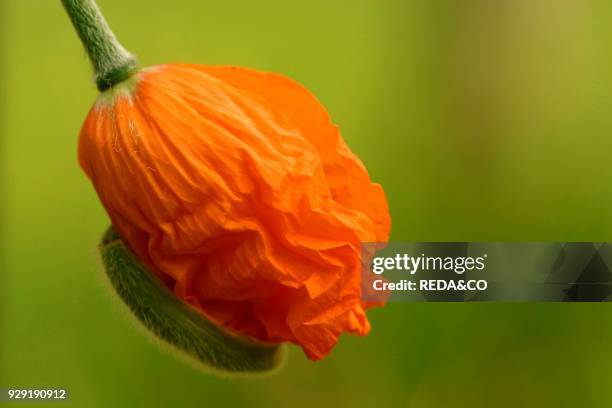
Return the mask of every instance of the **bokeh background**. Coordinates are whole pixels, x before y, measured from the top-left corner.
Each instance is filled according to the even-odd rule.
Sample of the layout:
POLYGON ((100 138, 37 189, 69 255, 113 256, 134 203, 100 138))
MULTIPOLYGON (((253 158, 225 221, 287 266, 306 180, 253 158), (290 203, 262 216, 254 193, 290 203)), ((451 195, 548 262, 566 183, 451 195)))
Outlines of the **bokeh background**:
MULTIPOLYGON (((286 74, 309 87, 327 107, 348 143, 388 193, 393 221, 393 241, 504 240, 610 241, 612 237, 612 104, 612 2, 592 0, 438 0, 314 0, 306 1, 98 0, 118 38, 147 65, 172 62, 243 65, 286 74)), ((371 406, 418 407, 479 406, 599 407, 612 405, 612 306, 601 304, 391 304, 370 314, 374 330, 366 338, 343 337, 334 352, 320 363, 308 362, 297 347, 291 349, 288 365, 280 375, 258 380, 228 380, 206 375, 160 350, 127 320, 103 282, 95 245, 109 221, 76 161, 77 131, 96 95, 88 60, 58 0, 1 0, 0 11, 0 386, 68 388, 71 398, 66 407, 192 407, 215 406, 250 407, 352 407, 371 406)))

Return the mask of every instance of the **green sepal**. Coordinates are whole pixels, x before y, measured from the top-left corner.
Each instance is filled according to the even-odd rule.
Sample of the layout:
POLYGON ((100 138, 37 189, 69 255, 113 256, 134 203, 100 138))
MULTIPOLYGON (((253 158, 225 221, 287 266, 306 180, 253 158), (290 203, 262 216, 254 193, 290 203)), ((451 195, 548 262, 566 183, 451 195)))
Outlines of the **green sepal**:
POLYGON ((107 276, 116 293, 137 319, 152 334, 179 352, 209 371, 231 374, 262 374, 278 370, 283 364, 286 357, 286 349, 285 345, 260 343, 230 333, 208 320, 205 315, 180 299, 173 293, 153 274, 144 267, 124 244, 111 226, 105 234, 99 247, 107 276))

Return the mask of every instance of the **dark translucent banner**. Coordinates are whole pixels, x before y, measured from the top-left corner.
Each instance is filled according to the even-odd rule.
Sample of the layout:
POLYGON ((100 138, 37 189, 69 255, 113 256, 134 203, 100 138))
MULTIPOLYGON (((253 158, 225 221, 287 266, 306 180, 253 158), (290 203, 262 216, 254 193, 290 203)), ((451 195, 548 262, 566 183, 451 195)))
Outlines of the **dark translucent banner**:
POLYGON ((381 249, 380 244, 362 243, 362 300, 372 302, 386 301, 407 302, 419 301, 450 302, 504 301, 515 302, 598 302, 612 300, 612 243, 578 242, 558 243, 526 242, 453 242, 449 243, 390 243, 381 249))

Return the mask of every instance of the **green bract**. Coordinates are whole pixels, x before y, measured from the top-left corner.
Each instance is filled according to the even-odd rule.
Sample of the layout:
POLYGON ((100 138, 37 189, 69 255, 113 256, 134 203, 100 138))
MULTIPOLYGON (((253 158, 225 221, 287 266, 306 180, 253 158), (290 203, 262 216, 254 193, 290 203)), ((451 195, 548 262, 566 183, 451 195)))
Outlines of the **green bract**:
POLYGON ((286 353, 285 346, 259 343, 227 332, 210 321, 201 313, 182 301, 167 288, 163 284, 158 278, 145 268, 125 246, 116 232, 111 226, 104 236, 100 245, 100 250, 106 273, 115 291, 132 313, 150 332, 177 351, 209 370, 231 374, 252 374, 272 372, 281 367, 285 359, 286 353))

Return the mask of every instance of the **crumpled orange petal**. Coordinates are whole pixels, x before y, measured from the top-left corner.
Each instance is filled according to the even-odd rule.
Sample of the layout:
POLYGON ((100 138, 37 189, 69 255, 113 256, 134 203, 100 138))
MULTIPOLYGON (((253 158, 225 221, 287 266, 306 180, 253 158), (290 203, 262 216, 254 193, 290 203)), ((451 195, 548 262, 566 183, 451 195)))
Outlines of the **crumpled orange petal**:
POLYGON ((371 329, 361 299, 361 242, 387 242, 390 228, 389 210, 382 187, 371 182, 364 165, 349 149, 323 107, 306 89, 283 76, 235 67, 187 65, 163 65, 138 72, 134 89, 129 93, 119 93, 110 101, 102 99, 92 108, 82 128, 79 145, 79 163, 92 182, 115 227, 131 250, 181 298, 203 311, 209 317, 230 330, 267 342, 292 342, 301 346, 310 359, 320 359, 330 352, 343 331, 364 335, 371 329))

